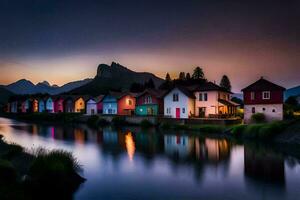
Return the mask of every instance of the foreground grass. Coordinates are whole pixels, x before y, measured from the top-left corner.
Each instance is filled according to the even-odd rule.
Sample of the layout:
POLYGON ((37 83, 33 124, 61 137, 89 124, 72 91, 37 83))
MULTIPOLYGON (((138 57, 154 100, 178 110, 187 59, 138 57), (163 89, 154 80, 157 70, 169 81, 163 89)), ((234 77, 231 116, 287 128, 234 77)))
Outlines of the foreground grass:
POLYGON ((8 144, 1 139, 0 142, 0 199, 33 199, 56 198, 70 199, 79 186, 84 180, 84 179, 77 174, 81 169, 81 168, 76 159, 68 152, 59 150, 49 151, 43 149, 39 149, 30 154, 26 153, 21 146, 14 144, 8 144), (49 192, 49 188, 51 188, 51 192, 49 192))

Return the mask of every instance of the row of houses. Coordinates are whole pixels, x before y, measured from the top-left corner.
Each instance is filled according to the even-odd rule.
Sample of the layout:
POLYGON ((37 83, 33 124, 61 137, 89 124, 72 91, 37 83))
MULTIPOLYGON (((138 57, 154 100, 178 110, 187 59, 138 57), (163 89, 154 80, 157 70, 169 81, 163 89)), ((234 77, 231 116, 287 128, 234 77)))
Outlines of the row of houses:
MULTIPOLYGON (((15 99, 10 102, 10 112, 15 113, 41 112, 56 113, 64 112, 67 113, 85 113, 88 115, 102 114, 107 115, 128 115, 155 116, 159 115, 174 118, 186 119, 195 117, 204 118, 226 118, 235 116, 237 109, 239 105, 231 100, 232 93, 212 82, 205 82, 205 83, 187 86, 175 86, 171 89, 167 91, 155 89, 147 89, 141 93, 121 92, 113 92, 95 97, 75 95, 63 95, 40 97, 33 97, 21 99, 15 99)), ((245 121, 249 120, 252 114, 259 112, 265 113, 270 119, 282 119, 283 113, 283 94, 284 88, 262 78, 244 89, 243 88, 245 104, 245 121)))

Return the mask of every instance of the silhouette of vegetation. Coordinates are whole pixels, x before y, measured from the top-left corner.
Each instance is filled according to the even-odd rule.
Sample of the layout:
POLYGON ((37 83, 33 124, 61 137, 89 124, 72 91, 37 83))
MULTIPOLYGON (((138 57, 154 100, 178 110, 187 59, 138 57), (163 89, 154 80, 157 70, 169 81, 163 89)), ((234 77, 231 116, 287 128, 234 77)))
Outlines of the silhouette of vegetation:
POLYGON ((223 76, 220 82, 220 86, 226 89, 227 91, 231 91, 232 85, 231 87, 231 83, 227 75, 223 75, 223 76))
POLYGON ((202 68, 198 66, 198 67, 195 68, 192 75, 192 78, 196 80, 203 79, 205 79, 205 76, 202 68))

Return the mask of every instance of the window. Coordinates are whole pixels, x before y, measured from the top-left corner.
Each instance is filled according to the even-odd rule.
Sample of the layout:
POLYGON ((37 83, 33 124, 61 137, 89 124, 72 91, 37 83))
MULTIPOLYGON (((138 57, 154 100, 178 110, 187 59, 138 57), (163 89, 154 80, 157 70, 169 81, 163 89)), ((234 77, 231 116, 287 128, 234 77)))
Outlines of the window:
POLYGON ((185 108, 182 108, 182 113, 185 113, 185 108))
POLYGON ((199 93, 199 101, 202 101, 203 99, 202 93, 199 93))
POLYGON ((274 109, 271 111, 274 113, 277 111, 274 109))
POLYGON ((179 98, 178 93, 174 93, 173 96, 173 100, 174 102, 178 102, 179 100, 179 98))
POLYGON ((128 101, 128 105, 132 105, 132 100, 130 98, 128 101))
POLYGON ((265 99, 270 99, 270 91, 264 91, 262 94, 262 98, 265 99))
POLYGON ((255 93, 253 92, 251 92, 251 100, 254 100, 255 98, 255 93))
POLYGON ((255 107, 252 107, 252 113, 255 113, 255 107))
POLYGON ((167 114, 171 114, 171 108, 167 108, 166 112, 167 114))
POLYGON ((208 99, 207 93, 204 93, 204 101, 207 101, 208 99))
POLYGON ((144 101, 147 105, 148 102, 148 104, 152 103, 152 97, 151 96, 147 96, 144 101))
POLYGON ((263 108, 261 109, 264 111, 267 109, 263 108))

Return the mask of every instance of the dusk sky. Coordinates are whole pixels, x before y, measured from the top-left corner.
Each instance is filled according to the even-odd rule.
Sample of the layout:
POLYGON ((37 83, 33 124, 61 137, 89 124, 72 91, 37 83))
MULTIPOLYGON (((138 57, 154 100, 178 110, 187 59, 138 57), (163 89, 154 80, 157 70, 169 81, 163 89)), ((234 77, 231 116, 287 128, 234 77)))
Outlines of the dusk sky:
POLYGON ((7 84, 22 78, 28 79, 35 83, 46 80, 53 84, 61 85, 68 82, 95 76, 98 64, 103 63, 110 64, 113 60, 135 71, 148 71, 164 78, 167 71, 175 78, 180 71, 191 72, 195 66, 202 66, 208 80, 219 82, 223 74, 227 74, 231 80, 235 93, 261 76, 289 88, 300 84, 300 1, 296 0, 242 1, 187 0, 179 1, 128 1, 56 0, 0 0, 0 84, 7 84))

